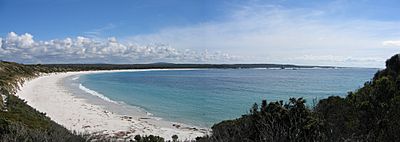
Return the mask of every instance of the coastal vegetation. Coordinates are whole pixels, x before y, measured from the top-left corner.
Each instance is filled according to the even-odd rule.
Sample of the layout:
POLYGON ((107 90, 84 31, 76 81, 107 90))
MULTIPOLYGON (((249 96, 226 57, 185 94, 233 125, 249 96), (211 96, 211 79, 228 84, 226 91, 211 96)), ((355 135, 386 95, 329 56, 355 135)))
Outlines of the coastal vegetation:
POLYGON ((163 142, 165 141, 164 138, 157 136, 152 135, 146 136, 136 135, 134 138, 135 141, 138 142, 163 142))
POLYGON ((24 81, 38 76, 42 73, 44 73, 64 71, 58 68, 52 68, 37 66, 27 66, 10 62, 0 62, 0 110, 0 141, 9 142, 32 141, 85 141, 84 137, 73 133, 51 120, 43 114, 26 104, 27 103, 14 95, 24 81))
MULTIPOLYGON (((333 96, 320 100, 313 106, 307 106, 303 98, 292 98, 285 102, 281 101, 271 102, 264 100, 259 104, 255 103, 250 109, 248 113, 234 120, 226 120, 212 126, 212 135, 195 138, 200 142, 223 142, 227 141, 234 142, 284 141, 391 141, 400 139, 400 94, 400 55, 395 55, 386 61, 386 68, 376 73, 371 81, 366 82, 364 86, 353 92, 349 92, 345 98, 333 96)), ((71 132, 64 128, 33 108, 29 106, 25 102, 14 95, 24 81, 34 78, 44 73, 87 70, 149 68, 192 68, 194 67, 180 64, 164 64, 120 65, 99 65, 95 64, 89 65, 76 64, 72 65, 64 64, 54 65, 25 65, 9 62, 0 62, 0 107, 0 141, 85 141, 90 140, 89 136, 71 132)), ((164 141, 164 138, 156 136, 138 136, 134 137, 132 141, 146 142, 151 141, 164 141)), ((212 68, 214 65, 200 66, 196 67, 212 68)), ((173 136, 172 140, 179 141, 178 136, 173 136)), ((230 67, 223 65, 215 65, 221 68, 230 67)), ((242 68, 237 66, 233 67, 242 68)))

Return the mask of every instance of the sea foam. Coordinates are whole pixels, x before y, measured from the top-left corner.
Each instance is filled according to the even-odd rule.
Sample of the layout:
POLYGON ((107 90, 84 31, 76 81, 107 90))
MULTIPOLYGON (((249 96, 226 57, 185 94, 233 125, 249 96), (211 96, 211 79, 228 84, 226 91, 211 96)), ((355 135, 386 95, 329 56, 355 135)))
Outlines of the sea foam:
POLYGON ((81 84, 79 84, 79 89, 80 89, 90 94, 98 97, 106 101, 114 103, 118 103, 101 94, 93 90, 91 90, 87 88, 81 84))
POLYGON ((79 76, 77 76, 73 78, 70 80, 75 80, 79 79, 79 76))

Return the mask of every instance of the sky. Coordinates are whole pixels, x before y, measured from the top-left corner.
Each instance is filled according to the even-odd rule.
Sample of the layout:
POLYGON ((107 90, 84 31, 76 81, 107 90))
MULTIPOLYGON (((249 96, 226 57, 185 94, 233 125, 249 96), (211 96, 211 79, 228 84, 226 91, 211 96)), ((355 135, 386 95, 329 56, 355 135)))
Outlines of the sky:
POLYGON ((113 0, 0 0, 0 60, 13 61, 23 63, 143 63, 162 62, 185 63, 274 63, 308 65, 326 65, 356 67, 384 67, 385 60, 399 51, 400 47, 400 0, 332 0, 328 1, 292 0, 113 0))

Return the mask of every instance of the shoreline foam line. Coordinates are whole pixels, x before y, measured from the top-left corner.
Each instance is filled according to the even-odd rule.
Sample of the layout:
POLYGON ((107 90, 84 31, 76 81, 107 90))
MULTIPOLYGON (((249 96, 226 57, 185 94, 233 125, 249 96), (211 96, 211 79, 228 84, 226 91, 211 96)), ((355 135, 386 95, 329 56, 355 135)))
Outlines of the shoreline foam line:
MULTIPOLYGON (((153 114, 149 112, 143 108, 139 106, 129 105, 122 101, 118 101, 118 102, 111 99, 102 94, 97 92, 97 91, 92 90, 86 87, 80 83, 79 84, 78 88, 86 93, 90 94, 91 95, 95 96, 105 101, 116 104, 121 105, 129 106, 129 108, 134 109, 138 109, 136 110, 142 111, 148 116, 157 120, 161 120, 163 118, 159 117, 155 117, 154 114, 153 114)), ((76 80, 76 78, 72 78, 71 80, 76 80)))
POLYGON ((160 120, 141 114, 120 115, 105 108, 106 106, 91 104, 90 101, 75 95, 59 82, 66 78, 75 75, 77 76, 85 74, 97 73, 118 72, 152 71, 150 70, 111 70, 106 71, 89 71, 77 72, 55 73, 44 75, 26 82, 15 95, 25 100, 27 104, 40 111, 43 112, 54 121, 70 130, 74 130, 78 132, 88 133, 105 136, 106 137, 119 136, 123 138, 132 138, 136 135, 157 135, 163 137, 167 140, 170 140, 172 135, 178 135, 181 140, 190 140, 209 133, 209 128, 202 128, 184 124, 167 121, 163 119, 160 120))
POLYGON ((93 90, 87 88, 81 84, 79 84, 79 89, 80 89, 87 93, 98 97, 106 101, 113 103, 118 103, 114 101, 105 96, 104 95, 97 92, 93 90))

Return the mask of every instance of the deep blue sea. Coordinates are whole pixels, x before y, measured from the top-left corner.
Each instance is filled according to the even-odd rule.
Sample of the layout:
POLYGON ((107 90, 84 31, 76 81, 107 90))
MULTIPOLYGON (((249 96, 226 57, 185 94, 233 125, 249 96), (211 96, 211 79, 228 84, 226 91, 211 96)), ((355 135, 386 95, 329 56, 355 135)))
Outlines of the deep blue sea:
POLYGON ((370 80, 378 69, 354 68, 342 68, 338 69, 305 69, 291 70, 287 69, 283 70, 265 69, 217 69, 195 70, 167 70, 132 72, 104 73, 83 75, 79 78, 79 82, 85 87, 95 91, 109 98, 114 101, 121 102, 131 105, 140 107, 156 116, 168 120, 200 126, 204 126, 209 127, 222 120, 231 119, 239 117, 243 114, 248 113, 250 108, 255 102, 260 103, 264 98, 268 101, 288 100, 291 97, 303 97, 308 101, 308 105, 312 105, 312 99, 322 99, 332 95, 341 96, 345 96, 349 91, 353 91, 362 86, 365 82, 370 80))

